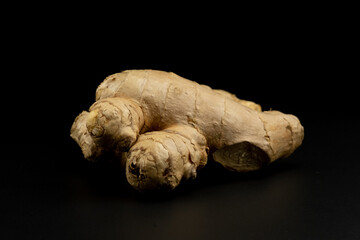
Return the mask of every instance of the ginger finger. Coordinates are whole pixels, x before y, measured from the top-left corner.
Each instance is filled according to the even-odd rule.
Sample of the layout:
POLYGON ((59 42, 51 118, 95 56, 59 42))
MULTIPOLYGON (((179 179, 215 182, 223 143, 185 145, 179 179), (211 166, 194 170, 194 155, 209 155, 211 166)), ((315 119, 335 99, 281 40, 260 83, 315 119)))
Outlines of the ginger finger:
POLYGON ((115 148, 121 151, 127 151, 135 142, 143 125, 143 115, 141 110, 137 103, 128 99, 116 98, 110 98, 98 101, 90 107, 90 113, 87 119, 86 126, 94 141, 99 145, 101 145, 105 148, 115 148))
POLYGON ((71 131, 71 137, 78 143, 82 150, 85 158, 95 162, 103 153, 111 150, 116 152, 116 155, 120 155, 120 153, 128 150, 135 142, 144 123, 141 109, 135 102, 127 99, 115 98, 110 98, 95 102, 90 108, 90 112, 83 112, 78 116, 73 125, 71 131))
POLYGON ((77 116, 71 128, 71 136, 76 142, 80 147, 85 158, 89 160, 90 161, 96 161, 96 160, 102 153, 103 149, 96 144, 91 136, 88 131, 86 125, 86 121, 88 117, 89 113, 85 111, 84 111, 78 116, 77 116))
POLYGON ((173 189, 183 180, 192 179, 196 178, 197 170, 205 166, 207 159, 207 152, 206 139, 194 129, 192 127, 176 125, 161 131, 156 131, 150 132, 140 135, 139 139, 135 145, 131 148, 127 155, 126 166, 126 174, 128 182, 135 188, 140 191, 158 189, 173 189))

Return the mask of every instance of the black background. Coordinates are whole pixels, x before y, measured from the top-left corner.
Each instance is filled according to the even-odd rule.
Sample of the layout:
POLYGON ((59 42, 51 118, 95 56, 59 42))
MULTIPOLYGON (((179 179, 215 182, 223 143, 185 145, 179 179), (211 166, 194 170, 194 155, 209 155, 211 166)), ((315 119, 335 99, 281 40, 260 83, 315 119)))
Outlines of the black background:
MULTIPOLYGON (((113 17, 116 27, 110 27, 95 20, 83 19, 64 22, 68 13, 57 13, 48 26, 49 13, 24 21, 10 28, 4 46, 4 71, 2 129, 5 133, 2 144, 3 154, 1 169, 0 235, 3 239, 223 239, 231 237, 237 239, 360 239, 359 179, 358 140, 359 128, 356 105, 357 87, 352 74, 353 68, 352 30, 334 18, 316 14, 299 13, 293 18, 291 14, 259 19, 255 17, 225 19, 225 24, 212 15, 212 20, 205 18, 197 22, 169 21, 178 20, 180 16, 163 15, 154 23, 143 22, 129 26, 129 19, 113 17), (83 158, 79 148, 69 135, 71 125, 76 116, 94 102, 96 88, 106 76, 127 69, 155 69, 174 72, 186 78, 234 93, 240 98, 254 101, 262 105, 263 110, 275 109, 298 116, 305 129, 305 138, 302 146, 289 158, 279 160, 259 172, 243 174, 229 172, 211 161, 198 175, 196 180, 184 183, 171 193, 139 194, 127 184, 123 171, 116 166, 90 163, 83 158), (228 20, 236 25, 230 27, 228 20)), ((70 21, 77 13, 70 12, 70 21)))

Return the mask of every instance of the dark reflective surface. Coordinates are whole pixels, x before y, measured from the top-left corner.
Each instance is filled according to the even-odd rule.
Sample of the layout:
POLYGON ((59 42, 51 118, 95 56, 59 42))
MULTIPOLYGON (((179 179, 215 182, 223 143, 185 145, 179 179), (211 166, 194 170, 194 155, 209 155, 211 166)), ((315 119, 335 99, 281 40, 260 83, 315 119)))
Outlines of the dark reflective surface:
POLYGON ((79 148, 70 138, 64 141, 54 142, 39 141, 28 144, 7 144, 3 146, 8 154, 2 159, 1 176, 1 229, 0 234, 2 239, 47 239, 138 239, 142 238, 161 239, 229 239, 355 239, 360 235, 359 178, 358 170, 360 166, 357 151, 359 145, 357 117, 353 115, 346 115, 333 116, 332 121, 324 122, 324 113, 303 113, 299 116, 305 128, 305 139, 303 144, 290 158, 279 160, 259 172, 241 174, 227 171, 218 164, 211 162, 199 173, 197 179, 181 184, 179 188, 169 193, 141 194, 132 189, 126 182, 124 171, 115 165, 89 163, 83 158, 79 148))

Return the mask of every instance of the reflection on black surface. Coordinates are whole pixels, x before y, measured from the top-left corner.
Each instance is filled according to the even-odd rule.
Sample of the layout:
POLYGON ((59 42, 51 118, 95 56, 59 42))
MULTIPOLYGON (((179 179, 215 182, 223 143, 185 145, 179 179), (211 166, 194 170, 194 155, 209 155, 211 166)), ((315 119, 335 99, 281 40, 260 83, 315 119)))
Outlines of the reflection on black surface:
MULTIPOLYGON (((85 160, 77 146, 71 140, 56 144, 46 144, 22 145, 10 144, 5 146, 10 154, 2 160, 1 177, 1 212, 2 239, 21 238, 26 235, 28 239, 38 238, 49 239, 87 238, 107 239, 148 238, 146 237, 181 239, 187 238, 206 239, 234 238, 239 239, 266 239, 270 238, 283 239, 352 239, 360 234, 358 226, 360 210, 358 203, 360 193, 355 183, 359 182, 358 162, 352 153, 359 143, 355 132, 347 131, 340 116, 334 123, 323 124, 320 118, 307 117, 304 115, 305 138, 304 143, 293 155, 286 159, 278 160, 265 169, 251 173, 241 173, 229 172, 216 163, 209 161, 208 165, 198 173, 197 179, 182 183, 175 191, 150 194, 141 194, 132 189, 126 181, 124 171, 117 166, 106 164, 95 164, 85 160), (345 142, 337 139, 351 139, 345 142), (333 136, 335 130, 338 137, 333 136), (332 133, 326 130, 332 128, 332 133)), ((346 122, 354 128, 357 119, 346 118, 346 122)))

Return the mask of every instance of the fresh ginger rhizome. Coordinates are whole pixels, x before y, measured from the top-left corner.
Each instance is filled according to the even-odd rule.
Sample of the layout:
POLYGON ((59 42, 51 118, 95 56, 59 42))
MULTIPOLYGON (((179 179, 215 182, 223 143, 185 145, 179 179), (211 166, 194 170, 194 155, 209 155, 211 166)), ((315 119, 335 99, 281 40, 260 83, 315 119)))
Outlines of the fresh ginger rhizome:
POLYGON ((126 169, 126 176, 129 183, 138 190, 157 189, 173 189, 184 179, 196 178, 197 170, 206 165, 209 152, 213 154, 214 160, 220 163, 227 169, 242 172, 257 170, 280 158, 289 156, 295 149, 301 145, 304 135, 303 127, 295 116, 277 111, 261 111, 261 106, 252 102, 239 99, 234 95, 222 90, 216 90, 181 77, 173 73, 151 70, 128 70, 107 77, 99 86, 96 92, 96 102, 90 107, 89 112, 83 111, 75 120, 71 129, 71 136, 80 146, 85 158, 91 161, 97 161, 106 153, 111 152, 115 159, 122 162, 126 169))

